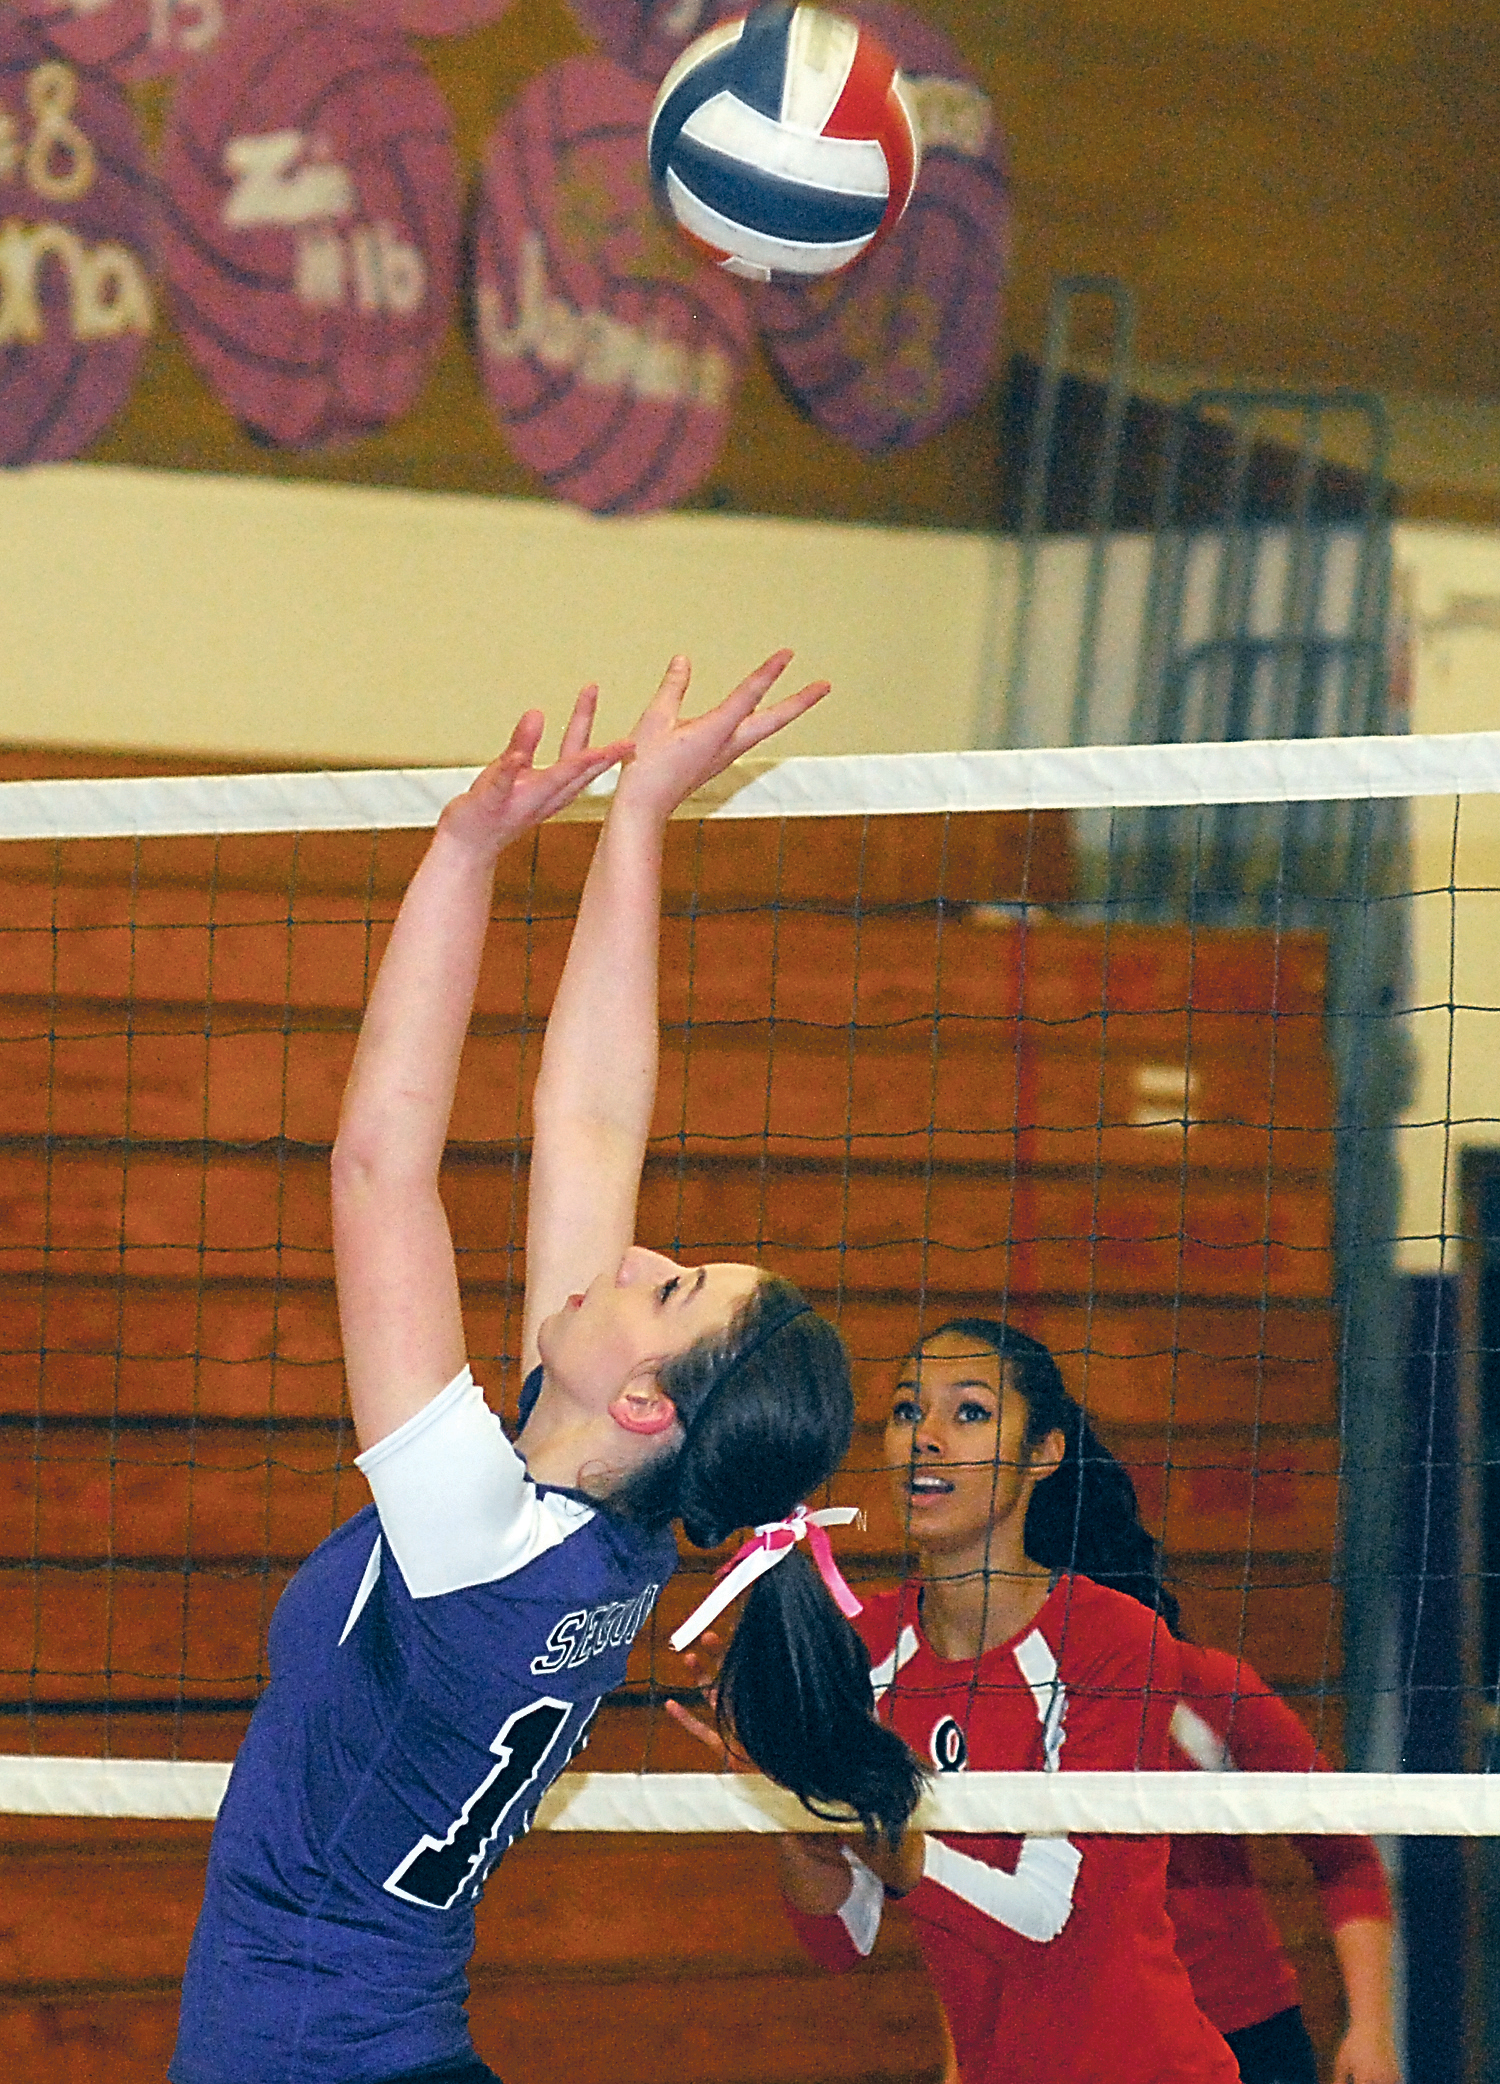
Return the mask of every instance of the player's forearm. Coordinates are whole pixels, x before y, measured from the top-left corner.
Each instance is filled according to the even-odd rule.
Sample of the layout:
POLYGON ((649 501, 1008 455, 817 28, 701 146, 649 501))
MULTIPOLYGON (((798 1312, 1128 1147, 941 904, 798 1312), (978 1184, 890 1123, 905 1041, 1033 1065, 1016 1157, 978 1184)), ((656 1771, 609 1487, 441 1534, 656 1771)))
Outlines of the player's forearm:
POLYGON ((664 823, 658 814, 637 809, 627 799, 623 789, 605 824, 587 878, 563 972, 549 1017, 533 1103, 538 1137, 550 1128, 584 1124, 601 1131, 604 1148, 631 1154, 643 1153, 654 1107, 658 1070, 658 953, 664 823))
POLYGON ((1392 1927, 1384 1920, 1362 1918, 1347 1921, 1334 1929, 1333 1940, 1343 1979, 1351 2029, 1378 2034, 1383 2040, 1393 2036, 1391 1951, 1392 1927))
POLYGON ((370 997, 342 1107, 333 1160, 335 1196, 437 1179, 489 921, 495 861, 494 851, 454 836, 441 825, 404 898, 370 997))
POLYGON ((781 1890, 788 1902, 805 1916, 822 1917, 835 1915, 846 1901, 852 1886, 852 1872, 836 1842, 830 1849, 792 1835, 778 1840, 778 1876, 781 1890))

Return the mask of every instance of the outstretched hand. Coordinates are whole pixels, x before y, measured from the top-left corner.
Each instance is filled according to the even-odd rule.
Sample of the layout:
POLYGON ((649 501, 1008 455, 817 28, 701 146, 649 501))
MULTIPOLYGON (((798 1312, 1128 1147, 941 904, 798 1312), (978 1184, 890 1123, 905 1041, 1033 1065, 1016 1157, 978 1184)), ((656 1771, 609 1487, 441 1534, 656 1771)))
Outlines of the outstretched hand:
POLYGON ((484 769, 467 790, 445 808, 440 823, 450 834, 497 851, 560 811, 601 774, 632 755, 632 743, 627 739, 596 748, 589 743, 598 701, 598 689, 591 685, 578 695, 555 762, 539 769, 534 763, 546 722, 542 711, 532 709, 520 717, 505 751, 484 769))
POLYGON ((667 816, 689 795, 814 706, 829 690, 828 682, 815 681, 763 709, 759 706, 789 664, 793 653, 784 649, 773 654, 714 708, 685 721, 680 714, 692 675, 689 661, 680 655, 671 661, 657 693, 632 733, 636 756, 621 779, 620 798, 667 816))
MULTIPOLYGON (((721 1770, 756 1771, 750 1761, 729 1746, 719 1727, 717 1713, 717 1668, 709 1666, 696 1651, 688 1650, 681 1653, 697 1690, 705 1702, 709 1720, 694 1713, 677 1700, 669 1698, 665 1703, 666 1712, 682 1729, 715 1755, 721 1770)), ((721 1639, 711 1630, 706 1630, 700 1639, 706 1650, 717 1654, 721 1649, 721 1639)))

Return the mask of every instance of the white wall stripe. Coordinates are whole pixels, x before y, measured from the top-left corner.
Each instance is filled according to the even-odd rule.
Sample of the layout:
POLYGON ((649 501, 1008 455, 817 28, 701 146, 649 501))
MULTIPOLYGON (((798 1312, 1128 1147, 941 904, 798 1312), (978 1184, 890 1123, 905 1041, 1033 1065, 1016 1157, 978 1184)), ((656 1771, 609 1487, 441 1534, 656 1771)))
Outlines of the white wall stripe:
MULTIPOLYGON (((778 763, 742 763, 686 807, 688 815, 728 818, 910 814, 1004 810, 1085 809, 1500 794, 1500 731, 1443 735, 788 758, 778 763)), ((0 785, 0 839, 181 836, 284 831, 430 828, 445 803, 468 786, 478 769, 460 768, 13 782, 0 785)), ((574 808, 574 815, 600 817, 613 784, 607 779, 574 808)))

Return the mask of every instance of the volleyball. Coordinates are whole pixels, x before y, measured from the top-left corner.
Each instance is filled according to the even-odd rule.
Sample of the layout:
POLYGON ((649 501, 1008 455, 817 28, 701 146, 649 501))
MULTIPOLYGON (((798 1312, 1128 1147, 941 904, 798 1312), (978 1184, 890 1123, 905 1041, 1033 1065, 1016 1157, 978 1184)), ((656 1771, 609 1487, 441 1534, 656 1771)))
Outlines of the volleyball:
POLYGON ((685 234, 729 272, 754 280, 827 275, 848 266, 899 222, 915 184, 921 154, 918 133, 896 63, 884 45, 857 21, 812 5, 770 0, 746 16, 720 24, 690 44, 665 76, 647 124, 650 173, 658 198, 685 234))

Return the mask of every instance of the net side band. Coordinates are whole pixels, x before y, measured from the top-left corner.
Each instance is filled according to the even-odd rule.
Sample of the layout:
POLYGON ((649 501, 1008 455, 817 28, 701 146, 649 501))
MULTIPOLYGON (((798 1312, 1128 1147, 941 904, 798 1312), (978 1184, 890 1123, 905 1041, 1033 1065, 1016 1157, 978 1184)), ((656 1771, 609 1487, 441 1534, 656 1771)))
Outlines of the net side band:
MULTIPOLYGON (((921 1827, 960 1833, 1266 1834, 1500 1836, 1500 1775, 1194 1773, 969 1773, 946 1776, 931 1784, 917 1817, 921 1827)), ((848 1829, 812 1819, 790 1795, 755 1775, 599 1773, 562 1775, 542 1802, 535 1828, 550 1831, 756 1833, 848 1829)), ((221 1801, 231 1768, 211 1762, 0 1757, 0 1813, 80 1817, 212 1820, 221 1801)))
MULTIPOLYGON (((742 762, 686 806, 688 816, 738 819, 1166 807, 1486 794, 1500 792, 1500 732, 789 758, 773 763, 742 762)), ((457 768, 14 782, 0 784, 0 839, 145 838, 267 832, 423 829, 433 826, 444 804, 468 787, 479 769, 457 768)), ((606 775, 569 813, 586 818, 601 817, 614 782, 606 775)))

